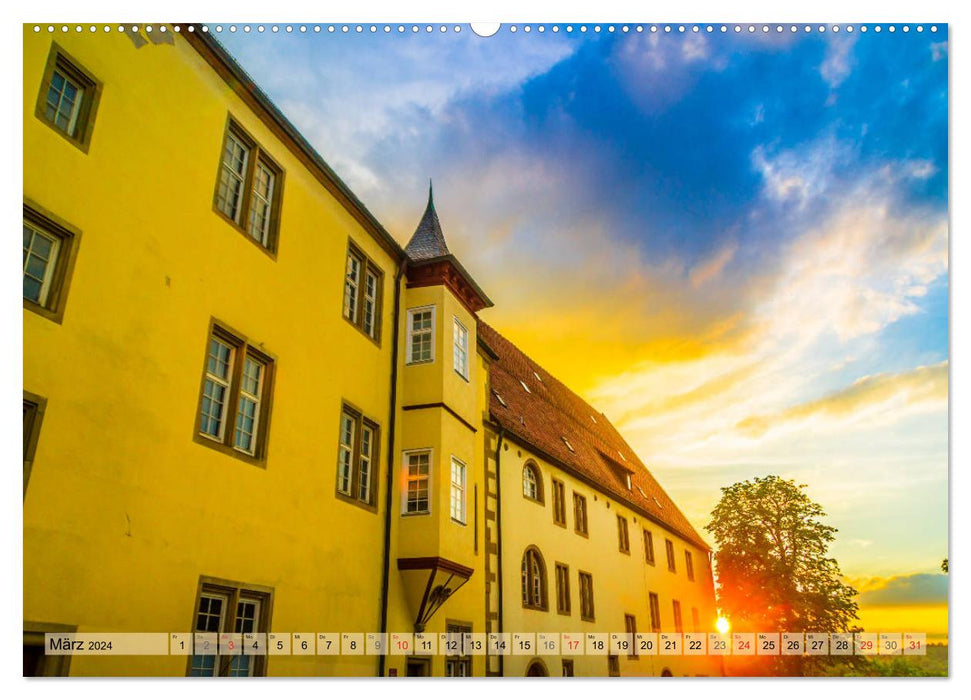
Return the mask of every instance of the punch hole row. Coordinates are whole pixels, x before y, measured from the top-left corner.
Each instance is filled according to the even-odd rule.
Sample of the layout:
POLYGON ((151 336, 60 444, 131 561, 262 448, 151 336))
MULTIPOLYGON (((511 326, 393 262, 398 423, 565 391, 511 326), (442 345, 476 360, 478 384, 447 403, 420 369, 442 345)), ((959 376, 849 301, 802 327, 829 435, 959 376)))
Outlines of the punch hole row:
MULTIPOLYGON (((565 32, 596 33, 632 32, 669 33, 758 33, 792 33, 859 32, 864 33, 871 31, 878 33, 884 31, 884 25, 780 25, 723 25, 564 25, 553 25, 548 28, 553 33, 565 32)), ((286 25, 200 25, 201 32, 255 33, 322 33, 393 33, 459 33, 463 28, 459 25, 286 25)), ((100 30, 106 33, 114 31, 138 33, 142 30, 149 33, 156 31, 163 33, 171 31, 164 25, 46 25, 34 25, 33 30, 36 34, 45 30, 49 33, 85 32, 95 33, 100 30)), ((542 34, 548 30, 546 25, 513 25, 505 28, 511 33, 535 31, 542 34)), ((899 25, 899 32, 908 33, 913 30, 919 33, 926 31, 924 25, 899 25)), ((890 33, 898 32, 898 25, 886 25, 885 30, 890 33)), ((939 30, 935 24, 926 28, 933 33, 939 30)), ((177 25, 171 30, 177 33, 182 32, 182 27, 177 25)), ((185 31, 196 32, 195 25, 189 25, 185 31)))

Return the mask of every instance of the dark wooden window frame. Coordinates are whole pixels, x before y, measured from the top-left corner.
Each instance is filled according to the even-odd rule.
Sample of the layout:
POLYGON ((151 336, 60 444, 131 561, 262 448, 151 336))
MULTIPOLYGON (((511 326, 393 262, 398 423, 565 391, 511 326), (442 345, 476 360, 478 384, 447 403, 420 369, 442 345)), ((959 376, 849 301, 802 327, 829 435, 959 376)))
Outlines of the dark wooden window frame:
POLYGON ((659 597, 658 593, 649 592, 649 607, 651 628, 652 632, 659 632, 661 629, 661 621, 659 597))
POLYGON ((353 241, 349 239, 347 253, 344 259, 343 272, 341 276, 342 292, 340 296, 341 314, 345 321, 354 327, 363 335, 379 347, 381 346, 383 312, 384 282, 385 277, 383 269, 372 259, 363 252, 353 241), (358 261, 361 276, 359 282, 356 304, 356 320, 352 320, 349 316, 344 313, 344 302, 346 290, 346 266, 348 257, 355 257, 358 261), (369 335, 364 328, 364 310, 367 272, 373 273, 377 277, 375 301, 374 335, 369 335))
POLYGON ((549 610, 549 597, 548 574, 545 560, 540 551, 535 545, 530 545, 524 550, 521 566, 524 561, 527 565, 527 578, 526 582, 527 602, 523 602, 523 608, 537 611, 546 612, 549 610), (531 573, 529 557, 531 556, 535 557, 539 564, 541 584, 540 601, 533 601, 531 573))
POLYGON ((629 528, 629 524, 627 519, 624 515, 617 514, 618 532, 618 543, 619 551, 624 554, 630 555, 629 528))
POLYGON ((689 550, 685 550, 685 561, 686 573, 688 581, 695 581, 693 562, 693 558, 692 554, 689 550))
POLYGON ((551 483, 553 519, 554 524, 564 528, 567 526, 566 503, 565 498, 566 494, 564 482, 551 476, 551 483))
POLYGON ((587 501, 586 497, 574 491, 573 493, 574 505, 574 532, 579 535, 584 537, 589 538, 589 530, 587 501), (582 510, 583 516, 577 518, 577 514, 582 510))
POLYGON ((566 616, 571 616, 572 612, 572 605, 570 585, 570 570, 567 564, 560 562, 556 562, 554 567, 555 573, 556 601, 557 613, 566 616), (561 602, 561 596, 560 594, 561 584, 564 589, 565 600, 561 602), (560 604, 565 601, 565 605, 560 604))
POLYGON ((266 468, 267 462, 269 430, 272 413, 274 388, 278 363, 277 358, 263 349, 262 344, 254 344, 245 336, 219 320, 212 318, 205 339, 201 380, 194 424, 193 438, 195 442, 255 466, 266 468), (231 371, 229 399, 226 406, 224 435, 221 441, 201 432, 201 412, 206 380, 210 340, 214 336, 233 346, 235 351, 231 371), (264 364, 264 373, 259 422, 256 438, 256 448, 252 456, 234 447, 235 422, 244 364, 243 360, 248 354, 264 364))
POLYGON ((354 419, 355 423, 354 443, 352 452, 351 473, 351 496, 342 492, 338 489, 336 477, 334 484, 335 495, 339 500, 359 507, 373 513, 377 513, 378 493, 380 482, 380 427, 378 423, 364 415, 360 409, 346 401, 342 401, 338 427, 337 459, 335 459, 335 468, 339 469, 340 445, 340 433, 342 417, 345 412, 354 419), (361 500, 357 496, 360 484, 360 465, 362 434, 364 425, 372 430, 373 438, 372 442, 370 500, 366 502, 361 500))
POLYGON ((563 677, 574 677, 574 659, 565 659, 565 658, 561 660, 562 666, 561 672, 563 677))
POLYGON ((681 604, 679 600, 672 600, 672 609, 674 620, 675 631, 679 633, 683 633, 683 618, 681 604))
POLYGON ((594 597, 593 577, 592 573, 580 570, 578 576, 580 599, 580 615, 582 621, 595 622, 596 611, 594 597), (589 616, 585 605, 584 588, 583 582, 585 578, 589 581, 589 616))
POLYGON ((212 204, 213 211, 252 244, 272 259, 276 260, 278 251, 284 182, 286 173, 276 160, 270 156, 257 140, 242 127, 240 122, 230 113, 227 117, 226 124, 220 146, 212 204), (236 136, 249 150, 243 184, 243 191, 238 222, 221 210, 218 203, 225 150, 230 134, 236 136), (271 221, 267 247, 249 234, 248 225, 252 195, 253 182, 256 166, 260 161, 274 173, 275 181, 270 211, 271 221))
POLYGON ((25 390, 23 394, 24 415, 23 436, 23 498, 25 498, 30 477, 43 419, 46 411, 47 399, 25 390))
POLYGON ((70 143, 85 153, 89 151, 95 118, 103 89, 103 83, 94 76, 56 42, 52 42, 48 58, 43 75, 35 111, 35 116, 70 143), (80 84, 84 90, 75 127, 75 135, 69 135, 50 121, 46 115, 46 100, 55 68, 80 84))
MULTIPOLYGON (((45 634, 50 633, 60 633, 71 634, 77 632, 77 626, 54 623, 23 621, 23 646, 41 647, 43 650, 45 646, 45 634)), ((44 669, 43 677, 65 677, 70 675, 71 655, 45 655, 43 663, 44 669)))
POLYGON ((672 540, 666 538, 665 541, 666 554, 668 569, 671 573, 676 573, 676 558, 674 544, 672 540))
POLYGON ((645 528, 643 531, 643 539, 645 551, 645 562, 652 566, 656 566, 656 558, 654 548, 653 533, 645 528))
MULTIPOLYGON (((446 633, 459 634, 463 634, 462 643, 462 650, 466 651, 464 647, 465 633, 473 633, 473 626, 472 622, 455 620, 446 618, 445 627, 446 633)), ((474 670, 474 663, 472 654, 463 654, 461 655, 446 655, 446 667, 450 660, 467 666, 469 673, 467 677, 472 677, 474 670)))
MULTIPOLYGON (((250 584, 214 577, 202 575, 199 579, 196 594, 193 601, 193 610, 189 629, 195 632, 200 599, 203 594, 209 592, 226 595, 230 600, 227 606, 224 629, 230 633, 235 630, 236 613, 239 600, 243 596, 260 599, 260 617, 257 631, 265 633, 270 631, 274 593, 274 587, 250 584)), ((267 655, 253 655, 253 676, 266 676, 267 655)), ((224 676, 228 674, 233 656, 219 656, 220 665, 217 676, 224 676)), ((191 675, 193 655, 189 654, 186 661, 186 677, 191 675)))
POLYGON ((625 613, 625 633, 630 634, 630 652, 627 656, 628 659, 635 659, 639 658, 636 641, 637 630, 636 617, 634 614, 625 613))
POLYGON ((23 307, 58 324, 62 323, 69 289, 80 243, 81 231, 32 201, 26 199, 23 203, 23 219, 59 239, 59 249, 52 274, 51 282, 47 297, 43 305, 28 299, 23 298, 23 307))

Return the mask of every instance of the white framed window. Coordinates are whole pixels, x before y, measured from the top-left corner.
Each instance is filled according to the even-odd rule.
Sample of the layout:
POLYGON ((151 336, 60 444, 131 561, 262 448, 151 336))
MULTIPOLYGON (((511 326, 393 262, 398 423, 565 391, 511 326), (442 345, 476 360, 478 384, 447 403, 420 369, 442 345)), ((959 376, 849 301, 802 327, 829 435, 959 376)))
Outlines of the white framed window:
POLYGON ((529 463, 524 465, 522 474, 523 478, 523 495, 532 500, 542 502, 543 498, 541 479, 538 470, 535 465, 529 463))
POLYGON ((404 455, 405 485, 402 510, 403 514, 426 514, 430 513, 431 476, 430 471, 432 450, 408 451, 404 455))
MULTIPOLYGON (((198 632, 219 634, 230 630, 238 634, 243 634, 266 631, 267 621, 265 617, 269 596, 231 586, 205 584, 198 598, 194 630, 198 632)), ((189 675, 207 677, 218 676, 245 677, 264 674, 264 667, 260 657, 239 653, 227 660, 218 654, 208 655, 192 655, 189 675)))
POLYGON ((84 93, 84 88, 59 70, 55 69, 52 76, 47 96, 46 113, 47 118, 56 126, 70 136, 74 136, 75 131, 84 93))
POLYGON ((217 197, 217 205, 224 214, 235 222, 239 224, 242 207, 245 181, 250 154, 250 148, 233 132, 229 131, 226 136, 217 197))
POLYGON ((234 361, 235 348, 215 336, 211 336, 210 341, 201 409, 200 432, 207 437, 222 441, 225 429, 225 416, 231 388, 231 371, 234 361))
POLYGON ((450 514, 452 519, 462 524, 466 524, 466 485, 467 471, 466 464, 454 456, 451 459, 451 481, 450 504, 450 514))
POLYGON ((202 443, 243 459, 252 458, 259 460, 266 458, 266 445, 273 379, 273 358, 246 340, 214 322, 209 334, 202 390, 198 411, 198 434, 202 443))
POLYGON ((48 233, 31 222, 23 220, 23 298, 45 307, 46 305, 57 265, 60 242, 58 237, 48 233))
POLYGON ((459 375, 465 379, 469 379, 469 334, 467 329, 457 318, 453 318, 453 368, 459 375))
POLYGON ((371 503, 371 491, 373 451, 374 447, 374 430, 370 425, 362 424, 361 441, 358 469, 358 500, 367 503, 371 503))
POLYGON ((408 364, 428 362, 434 362, 434 356, 435 306, 428 306, 408 310, 407 318, 408 328, 407 332, 408 364))
POLYGON ((358 313, 358 298, 360 283, 361 266, 362 266, 361 260, 353 253, 348 252, 345 273, 344 316, 353 323, 357 323, 358 313))
POLYGON ((251 357, 246 357, 242 374, 239 400, 237 405, 236 430, 234 441, 235 448, 250 455, 254 454, 256 441, 256 432, 259 421, 264 372, 264 364, 251 357))
POLYGON ((345 268, 343 303, 343 317, 374 341, 380 342, 383 273, 376 263, 365 255, 353 242, 349 242, 345 268))
POLYGON ((221 159, 216 185, 214 208, 236 227, 238 231, 270 253, 275 253, 284 171, 241 125, 230 119, 225 132, 221 159))
POLYGON ((367 506, 374 506, 375 468, 379 453, 379 426, 349 405, 344 403, 341 410, 337 471, 337 495, 367 506))
POLYGON ((266 166, 262 161, 257 161, 253 180, 252 199, 250 208, 249 235, 265 247, 269 247, 269 243, 273 196, 276 177, 273 171, 266 166))
POLYGON ((352 495, 352 477, 356 422, 355 418, 344 410, 341 415, 341 424, 338 455, 338 491, 346 495, 352 495))
POLYGON ((376 318, 378 283, 378 276, 369 268, 365 274, 364 302, 363 317, 363 330, 369 336, 374 338, 376 334, 376 318))

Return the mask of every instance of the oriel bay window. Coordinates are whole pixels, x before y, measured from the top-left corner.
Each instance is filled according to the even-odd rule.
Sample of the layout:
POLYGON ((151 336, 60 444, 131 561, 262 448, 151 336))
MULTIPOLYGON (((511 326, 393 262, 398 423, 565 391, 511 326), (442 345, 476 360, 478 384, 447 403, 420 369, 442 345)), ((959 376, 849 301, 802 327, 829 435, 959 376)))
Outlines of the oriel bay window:
POLYGON ((207 347, 200 400, 196 441, 253 463, 261 464, 265 461, 271 402, 274 361, 264 350, 250 344, 244 337, 215 322, 211 326, 207 347))
POLYGON ((380 337, 381 301, 383 274, 380 268, 370 260, 353 244, 349 244, 346 261, 344 278, 343 317, 373 340, 378 341, 380 337))
POLYGON ((282 190, 283 171, 251 137, 231 118, 226 129, 213 207, 236 228, 263 249, 271 253, 276 253, 282 190))
POLYGON ((376 423, 363 416, 360 412, 344 403, 340 418, 337 473, 337 496, 370 507, 375 506, 375 488, 376 480, 375 471, 379 456, 378 427, 376 423))
MULTIPOLYGON (((218 646, 218 634, 229 632, 241 635, 249 633, 266 633, 269 629, 272 604, 272 588, 242 584, 202 576, 195 606, 194 631, 211 637, 197 638, 196 651, 200 651, 199 646, 208 642, 214 652, 222 651, 218 646)), ((188 675, 205 677, 222 676, 240 677, 265 675, 265 649, 261 654, 197 654, 189 657, 188 675)), ((233 644, 243 641, 234 639, 233 644)))

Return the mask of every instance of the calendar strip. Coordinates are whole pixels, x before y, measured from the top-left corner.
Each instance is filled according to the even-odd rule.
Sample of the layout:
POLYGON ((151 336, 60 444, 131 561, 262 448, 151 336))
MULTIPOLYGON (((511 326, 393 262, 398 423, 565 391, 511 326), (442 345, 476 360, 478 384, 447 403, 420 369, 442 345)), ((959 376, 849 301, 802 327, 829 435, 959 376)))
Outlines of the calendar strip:
POLYGON ((672 656, 701 656, 926 655, 926 633, 902 632, 823 633, 817 632, 737 632, 729 634, 696 632, 608 633, 593 632, 557 633, 514 632, 510 633, 352 633, 348 632, 288 633, 45 633, 45 653, 54 656, 252 655, 371 656, 387 655, 456 656, 624 656, 647 655, 672 656))

